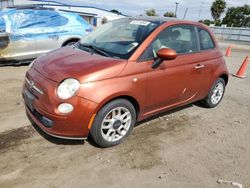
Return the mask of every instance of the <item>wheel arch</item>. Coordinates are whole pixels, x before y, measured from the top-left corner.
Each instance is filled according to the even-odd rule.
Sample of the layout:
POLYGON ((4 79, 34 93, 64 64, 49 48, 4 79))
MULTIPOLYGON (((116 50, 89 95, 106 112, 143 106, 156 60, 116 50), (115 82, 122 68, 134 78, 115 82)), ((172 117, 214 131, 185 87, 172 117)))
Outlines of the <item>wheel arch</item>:
POLYGON ((225 81, 226 86, 228 83, 229 78, 228 74, 222 74, 218 77, 221 78, 225 81))
POLYGON ((138 114, 139 116, 141 110, 140 108, 140 104, 136 98, 131 96, 132 95, 116 95, 118 96, 114 96, 106 98, 106 99, 99 104, 97 108, 96 113, 104 106, 108 103, 114 100, 121 99, 125 99, 129 101, 135 108, 137 117, 138 119, 138 114))
POLYGON ((74 37, 75 38, 71 38, 67 39, 63 42, 62 47, 66 46, 68 43, 72 42, 76 42, 80 40, 80 38, 74 37))

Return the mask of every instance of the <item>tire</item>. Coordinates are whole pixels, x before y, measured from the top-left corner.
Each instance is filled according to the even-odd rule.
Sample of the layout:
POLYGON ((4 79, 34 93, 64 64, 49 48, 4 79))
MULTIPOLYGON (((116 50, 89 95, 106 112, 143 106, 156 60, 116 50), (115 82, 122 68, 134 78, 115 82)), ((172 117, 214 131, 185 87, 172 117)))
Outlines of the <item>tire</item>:
POLYGON ((99 146, 104 148, 114 146, 119 144, 123 142, 131 133, 136 122, 136 111, 134 107, 128 100, 122 99, 118 99, 108 103, 104 106, 101 109, 97 114, 95 118, 94 122, 90 131, 90 134, 93 141, 99 146), (118 114, 120 113, 121 115, 118 114))
POLYGON ((225 84, 226 86, 224 79, 220 78, 218 78, 213 85, 208 94, 206 98, 201 101, 201 105, 208 108, 213 108, 217 106, 221 101, 224 95, 225 91, 225 84))
POLYGON ((63 45, 64 46, 71 46, 75 45, 78 41, 76 40, 74 41, 70 41, 63 45))
POLYGON ((74 44, 78 42, 76 41, 70 41, 72 42, 68 42, 68 43, 64 45, 67 46, 71 46, 76 45, 74 44))

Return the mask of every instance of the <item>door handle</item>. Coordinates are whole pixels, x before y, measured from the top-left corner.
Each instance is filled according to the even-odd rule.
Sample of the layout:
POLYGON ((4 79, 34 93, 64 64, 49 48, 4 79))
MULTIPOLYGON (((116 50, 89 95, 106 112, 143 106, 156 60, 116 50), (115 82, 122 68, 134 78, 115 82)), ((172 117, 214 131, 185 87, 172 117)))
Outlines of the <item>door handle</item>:
POLYGON ((203 65, 199 64, 195 66, 195 69, 201 69, 205 67, 205 65, 203 65))

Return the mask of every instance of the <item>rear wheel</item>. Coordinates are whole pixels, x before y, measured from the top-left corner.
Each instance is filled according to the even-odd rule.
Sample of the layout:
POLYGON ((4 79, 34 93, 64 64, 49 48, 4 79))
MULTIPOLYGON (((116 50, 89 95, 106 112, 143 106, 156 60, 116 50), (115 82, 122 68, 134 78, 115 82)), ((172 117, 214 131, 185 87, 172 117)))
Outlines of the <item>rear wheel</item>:
POLYGON ((214 84, 213 85, 206 98, 201 101, 201 104, 206 107, 211 108, 216 107, 221 101, 224 95, 225 89, 225 82, 222 78, 218 78, 214 84))
POLYGON ((71 40, 66 42, 61 46, 73 46, 80 40, 75 39, 73 40, 71 40))
POLYGON ((77 42, 78 41, 73 41, 68 43, 64 46, 74 46, 77 42))
POLYGON ((102 147, 109 147, 120 144, 131 133, 136 121, 136 112, 134 106, 128 101, 124 99, 118 99, 113 101, 112 101, 102 107, 102 109, 98 112, 96 116, 92 127, 90 133, 93 140, 96 144, 102 147))

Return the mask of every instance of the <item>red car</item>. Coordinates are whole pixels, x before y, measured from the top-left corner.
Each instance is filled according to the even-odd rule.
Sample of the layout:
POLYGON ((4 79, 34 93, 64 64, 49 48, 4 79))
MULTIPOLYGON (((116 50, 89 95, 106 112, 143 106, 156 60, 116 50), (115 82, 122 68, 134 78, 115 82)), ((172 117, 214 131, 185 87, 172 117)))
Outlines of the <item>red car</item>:
POLYGON ((23 92, 27 113, 31 121, 41 128, 45 132, 50 135, 61 138, 78 139, 86 139, 89 135, 100 147, 109 147, 121 143, 131 132, 136 122, 170 109, 199 101, 205 106, 211 108, 217 106, 223 98, 225 87, 228 82, 228 73, 223 56, 213 35, 207 26, 194 22, 145 18, 124 18, 106 24, 84 37, 74 46, 61 48, 36 59, 31 65, 26 75, 23 92))

